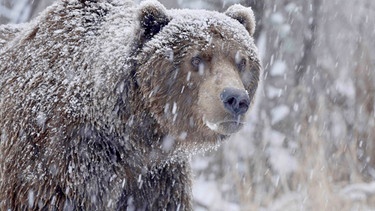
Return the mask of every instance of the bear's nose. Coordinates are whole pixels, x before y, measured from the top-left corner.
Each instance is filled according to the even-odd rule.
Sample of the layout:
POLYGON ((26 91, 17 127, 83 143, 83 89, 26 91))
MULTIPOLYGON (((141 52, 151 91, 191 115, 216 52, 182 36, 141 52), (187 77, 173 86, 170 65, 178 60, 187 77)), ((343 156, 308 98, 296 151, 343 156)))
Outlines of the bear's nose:
POLYGON ((249 108, 250 103, 250 99, 246 91, 240 89, 230 88, 225 88, 221 94, 220 97, 223 103, 226 110, 229 111, 232 115, 237 116, 246 113, 249 108))

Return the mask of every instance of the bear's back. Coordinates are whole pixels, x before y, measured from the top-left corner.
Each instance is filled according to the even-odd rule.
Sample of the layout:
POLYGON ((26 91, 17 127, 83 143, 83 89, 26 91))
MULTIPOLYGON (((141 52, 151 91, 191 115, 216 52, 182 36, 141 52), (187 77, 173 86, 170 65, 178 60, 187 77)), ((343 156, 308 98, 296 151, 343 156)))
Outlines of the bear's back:
POLYGON ((120 81, 129 69, 128 61, 132 50, 137 28, 136 17, 133 7, 129 1, 120 5, 104 3, 94 3, 84 6, 77 2, 68 4, 57 4, 50 7, 36 20, 21 29, 7 26, 0 28, 7 33, 1 41, 2 48, 0 56, 1 116, 18 116, 22 110, 28 109, 33 112, 22 114, 36 118, 40 115, 57 112, 70 118, 94 118, 105 115, 111 115, 109 110, 116 102, 116 97, 112 91, 121 86, 120 81))
MULTIPOLYGON (((17 200, 22 200, 31 194, 39 194, 34 197, 46 197, 50 187, 59 187, 64 191, 70 189, 58 183, 64 180, 73 185, 71 189, 86 188, 92 192, 109 189, 103 181, 110 178, 107 174, 114 174, 113 171, 121 171, 110 159, 102 161, 100 167, 96 166, 87 177, 92 177, 99 168, 108 168, 112 163, 113 169, 96 175, 92 180, 75 175, 78 170, 70 163, 75 162, 82 164, 80 169, 89 168, 95 159, 117 158, 119 146, 115 145, 107 146, 114 151, 95 154, 89 150, 94 150, 108 143, 94 141, 101 139, 111 140, 116 138, 107 135, 121 125, 121 120, 113 118, 116 113, 116 105, 125 87, 126 76, 131 67, 129 63, 139 24, 136 19, 137 13, 131 1, 104 3, 91 1, 86 4, 72 0, 57 3, 49 7, 35 20, 20 27, 4 26, 0 27, 0 32, 6 32, 0 39, 0 183, 0 201, 12 194, 17 195, 17 200), (66 175, 64 171, 74 172, 66 175), (94 128, 101 128, 100 133, 94 128), (86 184, 80 184, 83 179, 86 184), (46 185, 43 181, 49 181, 46 185)), ((0 207, 7 206, 4 199, 0 207)), ((41 198, 45 203, 49 198, 41 198)), ((65 202, 61 199, 56 204, 65 202)), ((83 194, 82 198, 89 197, 83 194)))

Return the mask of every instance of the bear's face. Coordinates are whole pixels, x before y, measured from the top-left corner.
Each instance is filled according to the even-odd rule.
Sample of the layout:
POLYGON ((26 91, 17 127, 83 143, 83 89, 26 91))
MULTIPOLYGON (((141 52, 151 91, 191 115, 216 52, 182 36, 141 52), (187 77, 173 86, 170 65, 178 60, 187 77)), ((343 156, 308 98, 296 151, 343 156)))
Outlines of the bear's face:
POLYGON ((204 124, 213 131, 224 135, 228 135, 236 132, 244 125, 244 118, 249 108, 256 89, 259 76, 259 62, 255 60, 237 43, 230 42, 220 37, 215 37, 211 46, 206 50, 201 51, 191 58, 193 63, 199 60, 198 73, 201 79, 200 83, 197 106, 204 124))
POLYGON ((260 63, 252 37, 255 25, 251 9, 236 5, 229 8, 225 15, 216 12, 183 10, 168 11, 159 4, 141 4, 140 14, 142 33, 141 41, 144 43, 138 56, 138 81, 144 102, 160 125, 164 126, 169 134, 179 139, 191 138, 202 139, 209 136, 229 135, 238 131, 244 125, 244 117, 249 109, 258 85, 260 70, 260 63))

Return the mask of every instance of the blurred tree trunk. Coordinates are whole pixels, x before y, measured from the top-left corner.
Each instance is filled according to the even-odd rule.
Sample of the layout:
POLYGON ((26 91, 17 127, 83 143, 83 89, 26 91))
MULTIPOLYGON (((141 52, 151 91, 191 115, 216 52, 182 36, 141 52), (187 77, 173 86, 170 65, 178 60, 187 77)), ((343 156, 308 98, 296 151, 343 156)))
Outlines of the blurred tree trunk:
POLYGON ((317 40, 317 36, 318 30, 317 30, 319 18, 319 13, 321 5, 321 0, 312 0, 312 2, 307 1, 308 5, 307 3, 306 7, 310 6, 308 4, 310 4, 311 10, 311 16, 307 21, 309 22, 305 23, 308 25, 309 33, 304 35, 303 55, 297 65, 297 70, 295 76, 295 84, 298 86, 308 69, 315 66, 316 64, 316 57, 314 49, 317 40))
POLYGON ((264 0, 245 0, 243 3, 244 6, 251 7, 254 12, 254 13, 256 20, 256 30, 254 34, 254 39, 257 41, 259 37, 260 33, 263 29, 263 18, 265 9, 265 5, 264 0))
POLYGON ((53 0, 2 0, 0 3, 0 24, 11 23, 22 23, 30 20, 30 18, 34 17, 40 12, 53 2, 55 1, 53 0))

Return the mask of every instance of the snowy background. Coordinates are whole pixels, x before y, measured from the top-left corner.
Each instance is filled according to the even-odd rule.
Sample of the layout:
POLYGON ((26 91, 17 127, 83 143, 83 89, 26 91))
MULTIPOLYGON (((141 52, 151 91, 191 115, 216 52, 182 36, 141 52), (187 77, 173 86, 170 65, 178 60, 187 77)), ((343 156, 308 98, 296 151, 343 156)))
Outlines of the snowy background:
MULTIPOLYGON (((371 210, 375 209, 375 50, 375 0, 262 0, 163 0, 162 3, 168 8, 202 8, 223 11, 232 4, 239 2, 254 9, 257 19, 257 26, 255 37, 263 62, 264 71, 256 102, 244 129, 216 151, 194 158, 192 162, 195 177, 194 186, 195 210, 371 210)), ((0 0, 0 24, 24 22, 35 16, 54 0, 0 0)))

